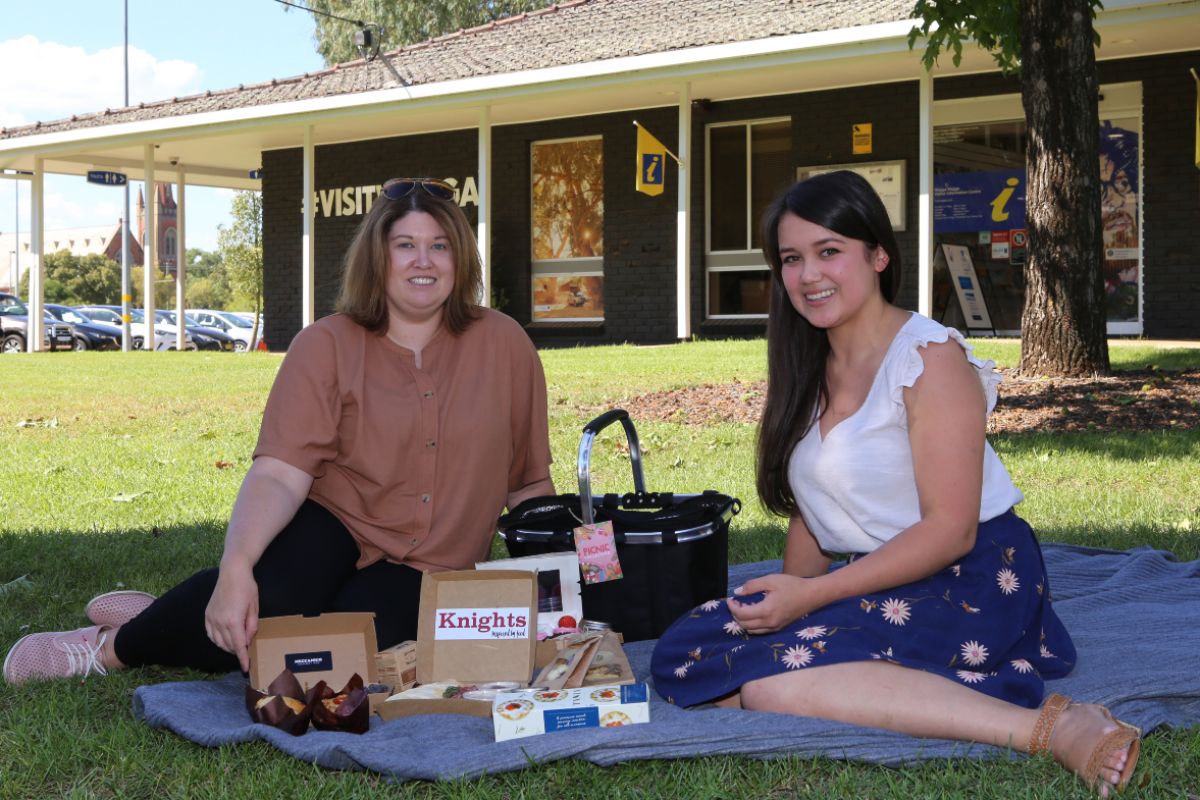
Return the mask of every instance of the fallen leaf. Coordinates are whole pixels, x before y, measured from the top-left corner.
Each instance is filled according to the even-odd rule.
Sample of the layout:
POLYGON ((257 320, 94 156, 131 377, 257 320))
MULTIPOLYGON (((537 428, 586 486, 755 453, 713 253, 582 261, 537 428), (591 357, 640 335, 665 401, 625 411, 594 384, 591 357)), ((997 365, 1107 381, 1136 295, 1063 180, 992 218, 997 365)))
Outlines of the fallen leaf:
POLYGON ((231 462, 221 460, 215 461, 215 467, 222 470, 231 468, 235 465, 231 462))
POLYGON ((19 589, 31 588, 34 584, 24 575, 0 585, 0 597, 19 589))
POLYGON ((131 502, 148 493, 145 491, 138 491, 140 492, 126 493, 121 493, 109 498, 114 502, 131 502))
POLYGON ((17 423, 16 427, 21 428, 39 427, 54 428, 58 428, 58 421, 56 417, 48 419, 42 418, 25 419, 17 423))

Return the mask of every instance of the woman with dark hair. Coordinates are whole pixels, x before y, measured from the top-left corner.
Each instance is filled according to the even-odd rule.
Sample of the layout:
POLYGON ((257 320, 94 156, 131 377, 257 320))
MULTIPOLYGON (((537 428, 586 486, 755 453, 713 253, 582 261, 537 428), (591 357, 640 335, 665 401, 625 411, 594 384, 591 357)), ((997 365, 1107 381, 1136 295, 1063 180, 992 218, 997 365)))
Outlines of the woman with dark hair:
POLYGON ((981 362, 958 332, 892 305, 900 282, 900 256, 884 206, 868 183, 855 173, 840 171, 813 177, 786 190, 765 213, 762 241, 773 276, 768 329, 768 391, 758 441, 758 492, 767 509, 790 518, 782 573, 749 580, 726 601, 710 600, 679 620, 662 636, 652 659, 656 689, 671 702, 686 706, 707 702, 838 720, 921 736, 974 741, 1036 753, 1049 752, 1103 795, 1127 783, 1139 754, 1139 733, 1099 706, 1074 704, 1054 694, 1041 706, 1045 679, 1066 676, 1075 661, 1074 644, 1053 610, 1038 541, 1011 508, 1023 498, 985 438, 986 418, 994 405, 999 378, 990 362, 981 362), (833 553, 849 554, 849 563, 831 570, 833 553))
POLYGON ((4 663, 8 683, 150 664, 189 667, 211 671, 248 670, 248 647, 261 616, 356 611, 374 612, 379 649, 414 637, 422 572, 469 568, 487 556, 499 513, 531 496, 552 494, 545 380, 537 353, 521 327, 509 317, 475 304, 482 291, 481 264, 472 231, 447 184, 434 179, 389 180, 361 225, 346 256, 337 311, 301 331, 292 342, 270 392, 252 465, 242 484, 229 523, 220 568, 201 571, 158 598, 139 592, 113 592, 93 599, 85 610, 93 626, 70 632, 31 634, 15 643, 4 663))

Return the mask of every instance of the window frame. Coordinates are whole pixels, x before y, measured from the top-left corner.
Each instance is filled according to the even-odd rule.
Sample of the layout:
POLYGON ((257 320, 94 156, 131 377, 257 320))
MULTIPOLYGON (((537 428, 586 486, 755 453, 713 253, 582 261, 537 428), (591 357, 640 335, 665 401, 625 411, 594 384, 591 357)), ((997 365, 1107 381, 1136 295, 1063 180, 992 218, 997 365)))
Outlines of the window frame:
MULTIPOLYGON (((1136 119, 1139 138, 1138 157, 1139 178, 1137 220, 1139 234, 1138 245, 1138 315, 1136 320, 1106 321, 1107 335, 1142 335, 1144 331, 1145 311, 1145 199, 1148 181, 1144 167, 1145 153, 1144 87, 1140 81, 1101 84, 1098 105, 1098 116, 1100 120, 1121 118, 1136 119)), ((940 127, 958 125, 996 123, 1016 121, 1026 122, 1020 94, 1006 94, 967 97, 933 102, 932 126, 935 132, 940 127)), ((1020 335, 1017 330, 999 330, 1000 335, 1020 335)))
POLYGON ((753 149, 752 130, 755 125, 784 123, 795 124, 791 115, 784 115, 709 123, 705 127, 704 245, 704 300, 705 318, 715 320, 766 320, 767 313, 741 314, 711 314, 710 272, 769 272, 769 267, 761 250, 749 247, 753 237, 753 149), (742 126, 745 132, 746 216, 745 240, 747 247, 743 249, 713 250, 711 245, 712 221, 712 156, 711 133, 713 129, 742 126))

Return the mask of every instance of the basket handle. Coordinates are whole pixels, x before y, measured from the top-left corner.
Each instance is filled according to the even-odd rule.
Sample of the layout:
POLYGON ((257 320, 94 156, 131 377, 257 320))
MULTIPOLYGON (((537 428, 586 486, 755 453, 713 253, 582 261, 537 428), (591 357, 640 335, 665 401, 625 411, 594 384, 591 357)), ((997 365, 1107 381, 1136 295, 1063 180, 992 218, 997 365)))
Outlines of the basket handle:
POLYGON ((579 446, 577 468, 581 506, 581 518, 585 524, 594 524, 590 475, 590 457, 594 439, 603 429, 615 422, 619 421, 624 429, 629 449, 635 492, 645 494, 645 488, 640 449, 636 432, 628 412, 623 409, 613 409, 597 417, 585 425, 579 446))

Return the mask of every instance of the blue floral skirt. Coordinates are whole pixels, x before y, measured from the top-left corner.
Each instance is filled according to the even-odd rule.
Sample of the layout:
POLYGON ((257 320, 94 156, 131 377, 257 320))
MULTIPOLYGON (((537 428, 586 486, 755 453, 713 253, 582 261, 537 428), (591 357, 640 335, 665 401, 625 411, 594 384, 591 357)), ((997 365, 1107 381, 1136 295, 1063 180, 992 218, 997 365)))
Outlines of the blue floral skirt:
POLYGON ((732 617, 724 600, 710 600, 677 620, 661 637, 651 658, 655 688, 667 701, 687 707, 714 700, 739 690, 744 683, 785 672, 847 662, 881 660, 934 673, 1000 699, 1033 709, 1043 700, 1043 679, 1063 677, 1071 671, 1077 656, 1071 638, 1053 610, 1041 550, 1030 526, 1011 510, 978 526, 975 547, 959 562, 921 580, 884 591, 843 599, 814 611, 773 634, 748 635, 732 617))

